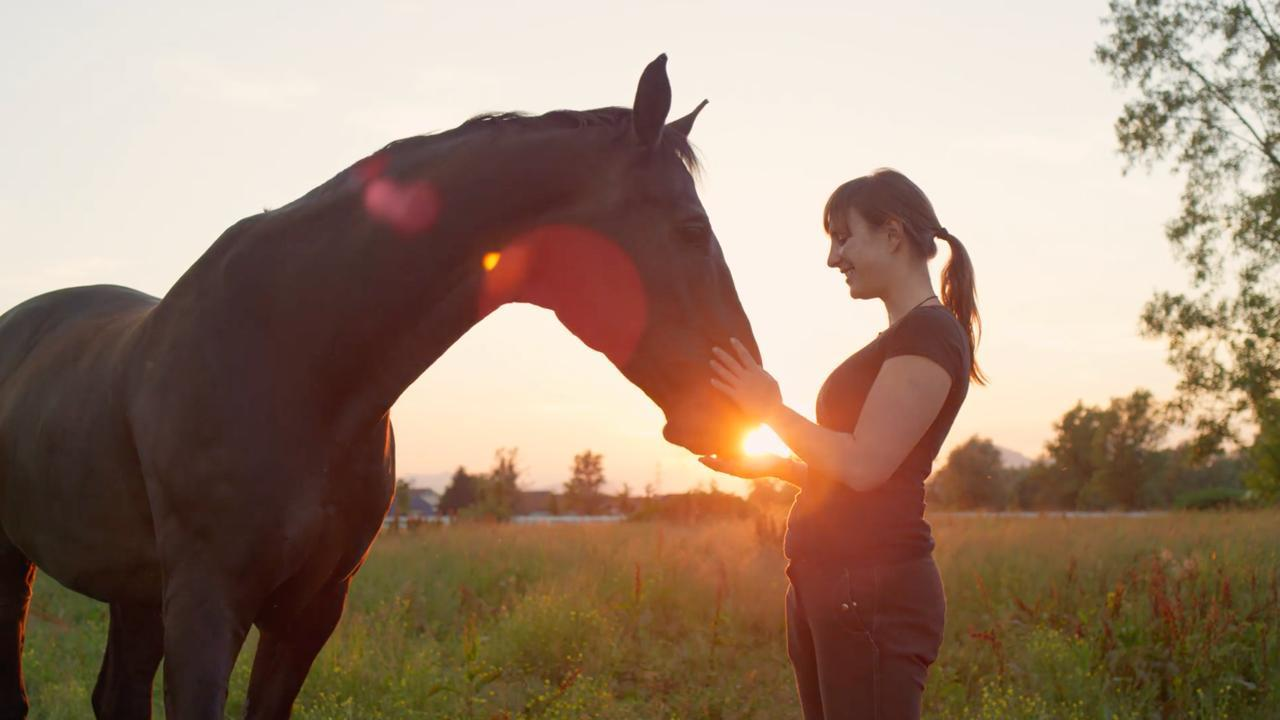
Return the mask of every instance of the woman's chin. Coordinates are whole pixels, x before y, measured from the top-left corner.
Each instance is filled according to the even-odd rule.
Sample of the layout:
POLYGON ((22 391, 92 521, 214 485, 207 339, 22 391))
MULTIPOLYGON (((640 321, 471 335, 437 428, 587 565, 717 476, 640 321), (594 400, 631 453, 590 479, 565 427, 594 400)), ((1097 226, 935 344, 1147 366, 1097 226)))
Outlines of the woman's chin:
POLYGON ((848 291, 851 298, 859 300, 870 300, 882 298, 878 288, 858 279, 853 282, 848 284, 848 291))

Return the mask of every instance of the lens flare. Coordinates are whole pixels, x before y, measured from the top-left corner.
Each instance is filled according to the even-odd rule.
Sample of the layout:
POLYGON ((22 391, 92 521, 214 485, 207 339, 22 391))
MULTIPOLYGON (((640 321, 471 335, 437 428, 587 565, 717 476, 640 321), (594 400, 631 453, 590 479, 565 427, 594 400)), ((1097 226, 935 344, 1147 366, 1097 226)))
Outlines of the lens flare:
POLYGON ((634 262, 618 243, 593 229, 574 225, 554 224, 534 228, 515 237, 503 247, 501 261, 484 274, 477 305, 477 317, 483 318, 503 304, 514 302, 530 303, 553 310, 563 325, 588 346, 603 353, 618 367, 627 366, 636 350, 647 323, 648 309, 646 289, 634 262))
POLYGON ((439 193, 433 184, 423 179, 400 182, 388 175, 389 157, 380 152, 356 164, 350 176, 351 181, 360 188, 365 212, 376 221, 389 227, 402 237, 420 236, 434 226, 440 215, 441 203, 439 193))
POLYGON ((418 235, 429 229, 439 216, 439 197, 433 186, 428 182, 420 180, 401 184, 389 178, 382 177, 370 181, 365 187, 363 198, 366 212, 381 223, 389 226, 402 236, 418 235))
POLYGON ((756 456, 770 454, 788 457, 792 456, 792 451, 774 431, 768 425, 760 425, 745 436, 742 445, 743 451, 749 455, 756 456))
POLYGON ((501 255, 497 252, 490 252, 485 254, 482 262, 486 271, 491 271, 498 265, 501 255))

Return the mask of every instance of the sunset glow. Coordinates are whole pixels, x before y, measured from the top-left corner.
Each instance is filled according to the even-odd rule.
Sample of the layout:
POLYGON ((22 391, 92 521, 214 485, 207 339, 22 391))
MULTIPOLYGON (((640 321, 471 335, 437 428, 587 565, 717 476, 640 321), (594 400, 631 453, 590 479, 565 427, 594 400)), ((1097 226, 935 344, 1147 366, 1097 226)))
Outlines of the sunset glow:
POLYGON ((744 437, 742 448, 749 455, 763 455, 770 454, 788 457, 792 455, 792 451, 768 425, 760 425, 744 437))

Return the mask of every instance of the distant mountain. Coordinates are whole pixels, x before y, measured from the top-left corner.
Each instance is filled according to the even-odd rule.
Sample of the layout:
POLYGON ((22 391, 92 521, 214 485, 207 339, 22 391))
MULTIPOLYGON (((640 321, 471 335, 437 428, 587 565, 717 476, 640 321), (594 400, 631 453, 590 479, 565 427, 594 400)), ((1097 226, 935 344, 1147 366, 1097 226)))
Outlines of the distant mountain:
POLYGON ((1018 469, 1026 467, 1032 464, 1032 459, 1014 450, 996 445, 997 450, 999 451, 1002 463, 1006 467, 1014 469, 1018 469))

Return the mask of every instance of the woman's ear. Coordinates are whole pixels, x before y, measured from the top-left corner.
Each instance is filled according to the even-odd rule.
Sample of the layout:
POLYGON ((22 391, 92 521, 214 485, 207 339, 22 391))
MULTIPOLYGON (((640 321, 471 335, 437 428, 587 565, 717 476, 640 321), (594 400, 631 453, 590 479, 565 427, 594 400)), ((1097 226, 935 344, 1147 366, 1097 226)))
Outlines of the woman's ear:
POLYGON ((896 253, 903 245, 906 239, 906 235, 901 221, 896 218, 890 218, 883 224, 883 229, 885 233, 890 253, 896 253))

